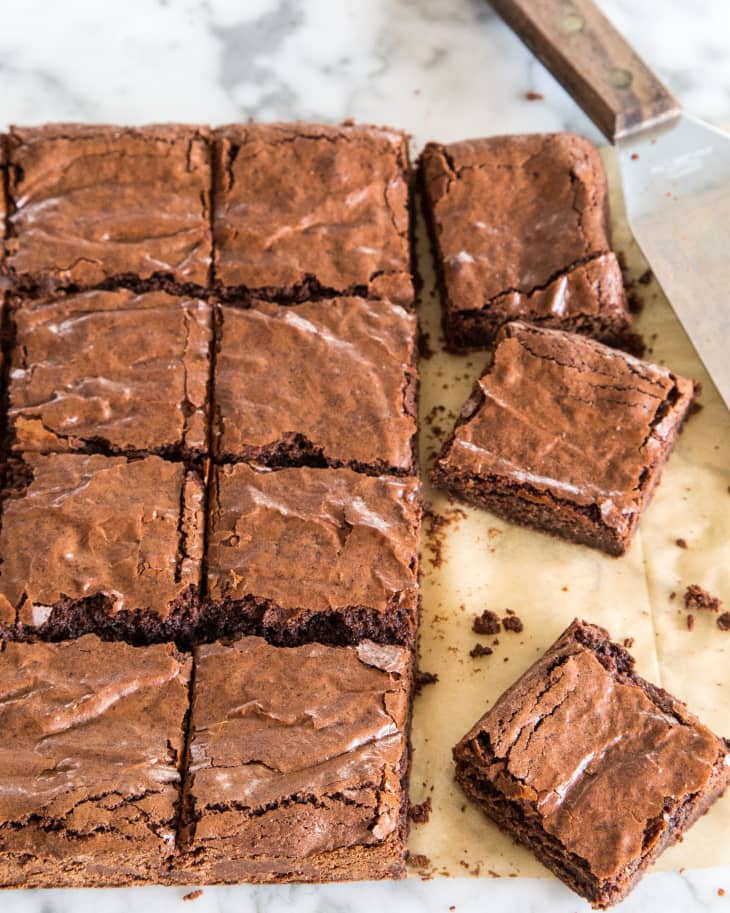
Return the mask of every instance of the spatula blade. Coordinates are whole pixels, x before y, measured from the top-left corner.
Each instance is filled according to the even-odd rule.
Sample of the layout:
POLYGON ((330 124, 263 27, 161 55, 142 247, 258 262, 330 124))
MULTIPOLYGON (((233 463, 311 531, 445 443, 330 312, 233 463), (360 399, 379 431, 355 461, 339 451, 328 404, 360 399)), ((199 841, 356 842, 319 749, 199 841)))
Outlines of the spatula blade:
POLYGON ((619 143, 619 155, 627 214, 633 234, 726 404, 730 407, 730 136, 685 114, 670 128, 641 135, 619 143))

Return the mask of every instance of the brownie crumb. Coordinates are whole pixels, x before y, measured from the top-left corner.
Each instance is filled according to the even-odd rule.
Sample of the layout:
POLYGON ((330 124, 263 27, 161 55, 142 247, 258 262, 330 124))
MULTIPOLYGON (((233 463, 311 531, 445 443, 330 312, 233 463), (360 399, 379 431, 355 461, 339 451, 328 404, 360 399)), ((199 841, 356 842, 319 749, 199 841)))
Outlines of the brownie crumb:
POLYGON ((183 901, 192 901, 196 900, 203 895, 203 889, 196 889, 185 894, 182 898, 183 901))
POLYGON ((492 648, 488 646, 480 644, 475 644, 471 651, 469 655, 473 658, 477 658, 483 656, 487 656, 493 654, 492 648))
POLYGON ((640 158, 640 154, 636 152, 635 152, 631 154, 631 159, 633 160, 637 160, 640 158))
POLYGON ((688 547, 687 541, 683 538, 676 538, 675 543, 679 548, 683 549, 687 549, 688 547))
POLYGON ((509 615, 502 620, 502 623, 505 630, 517 633, 521 633, 524 629, 523 621, 516 615, 509 615))
POLYGON ((475 633, 490 635, 496 634, 500 632, 500 621, 498 616, 495 612, 488 610, 484 610, 481 615, 475 616, 472 627, 475 633))
POLYGON ((431 866, 431 860, 426 854, 416 854, 410 853, 408 856, 408 862, 414 867, 423 869, 431 866))
POLYGON ((427 332, 419 330, 417 341, 418 352, 420 359, 427 360, 434 356, 435 352, 431 345, 430 334, 427 332))
POLYGON ((423 687, 434 684, 438 682, 438 674, 417 670, 415 677, 415 693, 419 694, 423 687))
POLYGON ((422 824, 428 822, 431 814, 432 808, 431 798, 429 796, 425 801, 419 804, 412 804, 409 809, 409 817, 412 822, 416 824, 422 824))
POLYGON ((684 600, 685 608, 696 610, 707 610, 715 612, 719 611, 722 604, 720 599, 711 594, 698 585, 692 584, 687 587, 684 596, 684 600))
POLYGON ((669 596, 669 600, 673 602, 676 598, 676 591, 672 591, 669 596))
POLYGON ((723 612, 717 619, 717 625, 720 630, 725 631, 730 630, 730 612, 723 612))
POLYGON ((451 525, 457 523, 468 516, 462 508, 453 508, 439 515, 428 506, 423 512, 423 521, 426 534, 426 548, 431 553, 429 559, 431 566, 435 569, 441 567, 443 563, 443 551, 446 529, 451 525))
POLYGON ((724 896, 725 894, 725 890, 722 888, 718 888, 717 891, 718 896, 724 896))
POLYGON ((694 615, 690 613, 687 616, 686 622, 688 631, 693 631, 695 624, 695 619, 694 615))
POLYGON ((635 641, 634 637, 626 637, 623 641, 623 646, 628 649, 632 648, 635 642, 635 641))
POLYGON ((653 278, 653 274, 652 269, 648 268, 638 277, 638 282, 643 285, 647 285, 650 284, 653 278))
MULTIPOLYGON (((690 405, 687 414, 687 420, 691 418, 696 415, 702 411, 704 407, 702 403, 698 402, 695 397, 690 405)), ((696 398, 697 394, 696 392, 695 396, 696 398)))
POLYGON ((544 100, 544 96, 542 93, 532 90, 528 90, 525 94, 525 99, 529 101, 537 101, 544 100))

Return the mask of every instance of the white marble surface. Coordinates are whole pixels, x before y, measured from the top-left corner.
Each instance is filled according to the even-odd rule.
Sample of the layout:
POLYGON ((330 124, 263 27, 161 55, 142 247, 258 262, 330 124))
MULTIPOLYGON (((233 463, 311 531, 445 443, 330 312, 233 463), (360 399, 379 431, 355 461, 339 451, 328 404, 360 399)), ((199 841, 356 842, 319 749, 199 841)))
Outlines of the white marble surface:
MULTIPOLYGON (((336 121, 348 117, 406 127, 412 133, 416 150, 428 139, 448 140, 499 132, 573 129, 598 141, 597 131, 481 0, 133 0, 120 2, 24 0, 0 0, 0 125, 63 120, 134 123, 175 120, 215 123, 244 119, 306 118, 336 121), (545 94, 544 101, 526 101, 527 89, 545 94)), ((197 913, 295 910, 305 913, 356 913, 397 907, 402 912, 509 910, 573 913, 588 907, 555 880, 447 880, 424 882, 415 879, 399 884, 207 889, 192 908, 197 913)), ((689 111, 719 124, 730 124, 730 4, 725 0, 605 0, 600 4, 672 88, 689 111)), ((3 892, 2 913, 151 912, 181 905, 182 890, 139 889, 114 891, 3 892)), ((622 910, 673 913, 730 909, 730 866, 720 869, 648 876, 622 910)))

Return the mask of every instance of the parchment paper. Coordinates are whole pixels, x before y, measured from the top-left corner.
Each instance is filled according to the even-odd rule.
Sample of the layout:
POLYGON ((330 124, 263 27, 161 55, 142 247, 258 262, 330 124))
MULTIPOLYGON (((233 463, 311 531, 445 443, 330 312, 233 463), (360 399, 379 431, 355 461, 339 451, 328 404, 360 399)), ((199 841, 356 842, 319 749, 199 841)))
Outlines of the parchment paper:
MULTIPOLYGON (((498 696, 545 650, 576 615, 605 626, 618 641, 631 636, 639 673, 681 698, 717 733, 730 737, 730 633, 718 630, 715 613, 697 611, 694 631, 688 631, 682 596, 687 584, 698 583, 730 605, 730 416, 656 282, 638 287, 646 305, 635 323, 652 350, 646 357, 702 382, 701 409, 686 425, 628 554, 618 559, 506 523, 487 512, 451 504, 425 482, 425 495, 436 513, 451 518, 436 537, 424 530, 422 557, 423 608, 419 667, 438 676, 438 684, 425 686, 415 702, 412 738, 414 750, 410 800, 418 804, 430 795, 433 807, 428 823, 411 825, 410 854, 424 854, 431 862, 410 869, 415 876, 537 876, 550 874, 525 850, 517 846, 467 801, 454 781, 451 748, 498 696), (525 622, 523 634, 504 632, 494 638, 474 635, 471 618, 487 607, 503 615, 509 607, 525 622), (472 660, 468 653, 476 642, 494 646, 492 655, 472 660), (677 547, 677 537, 686 539, 687 550, 677 547)), ((434 356, 421 362, 422 469, 425 481, 434 455, 486 362, 481 352, 458 358, 441 351, 438 302, 423 221, 418 224, 419 266, 425 280, 420 303, 421 327, 430 334, 434 356)), ((679 843, 660 858, 657 869, 710 866, 730 863, 730 795, 726 795, 679 843)), ((615 248, 624 253, 632 278, 638 278, 647 267, 626 226, 617 167, 610 149, 605 155, 611 185, 615 248)))

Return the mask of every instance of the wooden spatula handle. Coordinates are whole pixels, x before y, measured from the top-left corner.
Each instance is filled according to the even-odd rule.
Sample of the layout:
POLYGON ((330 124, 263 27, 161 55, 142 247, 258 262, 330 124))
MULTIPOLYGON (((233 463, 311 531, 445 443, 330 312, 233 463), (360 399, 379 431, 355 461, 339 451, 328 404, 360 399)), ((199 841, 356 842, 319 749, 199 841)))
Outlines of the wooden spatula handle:
POLYGON ((493 6, 532 51, 573 96, 586 113, 612 142, 677 117, 681 110, 679 104, 666 87, 634 52, 592 0, 491 0, 493 6))

